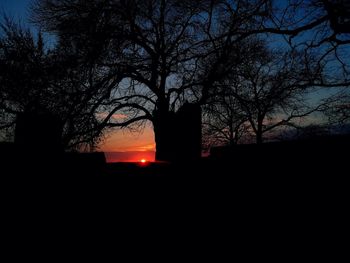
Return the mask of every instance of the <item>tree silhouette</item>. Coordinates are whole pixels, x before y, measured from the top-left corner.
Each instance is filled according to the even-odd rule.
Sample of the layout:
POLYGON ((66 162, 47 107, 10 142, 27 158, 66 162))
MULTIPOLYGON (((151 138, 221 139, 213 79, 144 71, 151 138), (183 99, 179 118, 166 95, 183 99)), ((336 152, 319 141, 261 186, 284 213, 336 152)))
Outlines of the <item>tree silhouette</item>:
POLYGON ((245 135, 249 132, 249 127, 247 124, 247 119, 246 115, 242 110, 238 101, 234 98, 236 97, 221 93, 212 100, 203 107, 204 112, 203 115, 203 147, 205 150, 209 149, 213 146, 224 145, 232 146, 237 144, 241 139, 245 135))
MULTIPOLYGON (((235 95, 232 85, 228 84, 233 82, 232 76, 237 80, 238 68, 243 69, 247 63, 255 63, 262 55, 263 46, 261 41, 255 38, 249 38, 244 41, 240 41, 239 45, 231 45, 234 54, 231 50, 230 67, 226 68, 228 71, 222 79, 214 82, 212 85, 212 91, 214 92, 207 94, 208 98, 206 102, 203 106, 204 113, 203 118, 203 142, 206 149, 216 145, 236 145, 242 136, 247 134, 249 130, 247 125, 248 119, 247 114, 241 106, 235 95)), ((216 71, 216 65, 212 63, 213 58, 209 57, 205 64, 206 71, 216 71)))
POLYGON ((285 54, 274 51, 274 54, 268 51, 266 55, 257 59, 251 63, 246 63, 241 72, 237 74, 238 78, 233 84, 233 96, 236 98, 242 109, 246 113, 246 117, 255 136, 258 144, 263 142, 263 135, 281 126, 293 126, 293 121, 303 118, 318 110, 319 106, 312 108, 306 104, 305 96, 309 89, 314 87, 305 85, 318 73, 316 66, 313 70, 311 63, 307 63, 303 60, 305 55, 287 53, 285 54))
MULTIPOLYGON (((157 159, 167 159, 161 151, 171 146, 172 134, 172 115, 187 99, 193 101, 191 92, 192 85, 189 81, 194 81, 198 61, 209 52, 208 38, 203 31, 206 26, 201 14, 211 7, 207 1, 199 1, 194 4, 190 1, 101 1, 71 2, 46 1, 39 3, 38 20, 44 21, 43 26, 48 30, 57 30, 62 41, 71 43, 72 47, 82 58, 84 64, 93 63, 95 71, 103 73, 106 93, 110 95, 106 100, 100 102, 100 106, 97 110, 101 117, 105 111, 109 114, 102 120, 101 129, 107 127, 125 127, 143 121, 148 120, 153 123, 157 148, 157 159), (121 120, 116 117, 119 113, 126 117, 121 120), (75 24, 74 28, 66 28, 67 24, 75 24)), ((95 90, 102 90, 93 83, 95 90)))
POLYGON ((321 109, 328 118, 330 124, 333 125, 344 125, 349 124, 350 120, 350 91, 347 89, 342 89, 334 95, 328 98, 326 98, 321 109))
POLYGON ((218 136, 229 145, 236 144, 244 134, 246 138, 253 133, 257 143, 262 143, 264 134, 283 126, 296 126, 292 121, 299 120, 320 109, 320 105, 312 107, 307 105, 305 95, 314 88, 307 83, 314 82, 319 76, 319 67, 317 63, 311 63, 311 59, 304 54, 296 51, 290 52, 269 48, 265 42, 255 38, 251 38, 243 45, 235 49, 242 57, 235 67, 215 88, 216 92, 206 109, 210 118, 206 130, 214 137, 218 136))
POLYGON ((47 72, 48 68, 47 58, 44 53, 43 47, 43 43, 40 33, 36 42, 29 30, 25 30, 18 26, 9 19, 5 17, 5 21, 1 26, 2 35, 0 41, 0 107, 3 114, 2 122, 3 122, 2 128, 11 128, 14 124, 18 113, 26 111, 35 111, 39 106, 43 106, 43 101, 49 103, 52 93, 47 89, 49 80, 47 72))
MULTIPOLYGON (((281 36, 279 41, 285 40, 285 45, 289 48, 303 53, 319 66, 322 77, 314 78, 304 85, 325 86, 339 86, 348 85, 347 63, 338 52, 345 45, 349 44, 349 40, 329 28, 329 15, 322 1, 290 1, 277 4, 266 0, 243 1, 221 0, 180 1, 174 0, 152 0, 68 1, 45 0, 35 2, 33 20, 45 30, 57 34, 59 44, 71 51, 79 64, 78 68, 89 69, 93 80, 82 80, 81 84, 96 95, 94 114, 99 117, 98 130, 113 127, 128 127, 149 121, 153 123, 158 160, 167 160, 165 149, 170 147, 173 137, 171 117, 185 102, 205 104, 217 93, 217 85, 230 74, 237 63, 237 47, 252 36, 266 38, 273 34, 281 36), (329 78, 325 75, 330 56, 339 70, 329 78)), ((258 126, 257 131, 261 134, 258 126)))
POLYGON ((97 143, 99 137, 94 128, 99 122, 91 112, 96 94, 92 97, 83 86, 75 85, 88 75, 86 71, 74 69, 74 59, 66 54, 63 49, 50 50, 45 47, 41 32, 36 39, 28 29, 24 29, 5 16, 5 22, 1 25, 2 33, 0 40, 0 95, 1 128, 2 132, 7 130, 9 135, 14 135, 14 128, 19 116, 29 127, 35 124, 28 120, 37 121, 40 127, 50 126, 50 120, 57 119, 62 127, 61 144, 66 149, 79 149, 83 146, 97 143), (30 119, 24 120, 26 115, 30 119), (47 118, 43 115, 52 116, 47 118))

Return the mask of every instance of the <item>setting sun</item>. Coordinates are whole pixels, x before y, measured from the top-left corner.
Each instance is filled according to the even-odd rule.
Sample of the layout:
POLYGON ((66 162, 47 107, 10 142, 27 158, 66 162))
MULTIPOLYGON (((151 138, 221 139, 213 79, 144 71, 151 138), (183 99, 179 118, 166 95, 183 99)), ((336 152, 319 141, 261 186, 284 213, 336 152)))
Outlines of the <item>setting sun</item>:
POLYGON ((139 166, 144 167, 148 166, 150 164, 148 160, 144 158, 143 158, 139 160, 139 166))

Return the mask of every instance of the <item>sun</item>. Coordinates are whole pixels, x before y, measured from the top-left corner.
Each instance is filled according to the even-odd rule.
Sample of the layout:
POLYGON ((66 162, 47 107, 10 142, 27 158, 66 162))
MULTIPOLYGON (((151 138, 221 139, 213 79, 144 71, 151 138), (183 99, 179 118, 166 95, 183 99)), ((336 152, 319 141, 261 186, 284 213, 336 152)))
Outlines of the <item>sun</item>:
POLYGON ((139 166, 144 167, 148 166, 149 165, 149 161, 148 163, 147 159, 143 158, 139 160, 139 166))

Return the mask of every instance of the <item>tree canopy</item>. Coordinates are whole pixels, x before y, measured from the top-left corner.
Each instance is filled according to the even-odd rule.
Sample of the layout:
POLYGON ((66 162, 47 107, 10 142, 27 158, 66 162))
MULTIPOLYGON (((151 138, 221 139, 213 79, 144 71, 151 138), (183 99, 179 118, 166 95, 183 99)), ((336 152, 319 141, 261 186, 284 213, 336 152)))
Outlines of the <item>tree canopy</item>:
MULTIPOLYGON (((105 128, 118 127, 136 127, 150 121, 154 128, 158 159, 167 159, 161 153, 171 139, 171 114, 187 103, 206 105, 218 92, 218 88, 224 80, 236 78, 237 68, 249 54, 243 50, 247 42, 253 39, 265 41, 271 49, 278 47, 286 49, 289 54, 298 54, 299 62, 303 71, 299 76, 302 80, 298 81, 298 88, 319 87, 342 87, 350 85, 349 72, 349 63, 347 50, 350 43, 349 35, 340 30, 335 30, 332 22, 332 15, 327 7, 329 1, 311 0, 297 0, 281 1, 259 0, 250 1, 242 0, 198 0, 194 1, 164 0, 43 0, 34 2, 32 20, 45 31, 56 34, 58 55, 64 59, 66 67, 64 83, 83 97, 82 108, 76 107, 78 114, 85 112, 90 124, 91 136, 98 136, 105 128)), ((249 74, 253 74, 256 65, 252 65, 249 74)), ((290 81, 288 74, 284 72, 284 78, 290 81)), ((280 81, 279 76, 275 75, 275 82, 280 81)), ((283 84, 279 90, 286 93, 283 84)), ((287 67, 285 71, 293 71, 292 67, 287 67)), ((253 51, 259 52, 257 45, 253 51)))
POLYGON ((48 114, 59 120, 63 127, 62 144, 67 149, 80 149, 85 146, 94 145, 100 138, 95 129, 98 121, 93 112, 94 100, 98 93, 91 94, 87 88, 82 85, 82 79, 87 77, 89 72, 75 66, 75 59, 70 56, 62 49, 48 50, 45 46, 41 33, 36 37, 27 29, 23 28, 6 17, 5 22, 1 25, 2 33, 0 40, 0 110, 1 130, 9 130, 8 134, 12 134, 18 114, 23 113, 34 115, 48 114))

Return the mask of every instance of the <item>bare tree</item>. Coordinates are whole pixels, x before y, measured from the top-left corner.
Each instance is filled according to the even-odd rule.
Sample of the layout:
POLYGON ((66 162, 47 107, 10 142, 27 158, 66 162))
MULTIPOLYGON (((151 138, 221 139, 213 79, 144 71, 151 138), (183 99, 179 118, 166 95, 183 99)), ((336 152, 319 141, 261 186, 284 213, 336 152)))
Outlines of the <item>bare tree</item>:
POLYGON ((22 113, 36 115, 45 113, 53 115, 59 119, 63 126, 62 142, 65 149, 79 149, 83 147, 96 145, 101 138, 101 133, 97 134, 95 127, 99 125, 99 121, 91 111, 99 94, 94 90, 93 94, 81 83, 88 77, 92 78, 92 73, 86 69, 73 67, 75 59, 70 56, 64 49, 52 50, 45 48, 44 41, 40 32, 36 39, 28 29, 24 29, 10 19, 5 17, 1 26, 0 49, 0 128, 1 132, 13 137, 17 116, 22 113))
POLYGON ((42 74, 47 68, 44 66, 46 58, 43 53, 43 44, 40 34, 36 43, 33 37, 29 30, 25 30, 18 26, 9 19, 5 17, 4 22, 0 25, 1 29, 0 48, 0 107, 2 114, 1 122, 2 122, 1 128, 5 129, 10 128, 14 125, 17 114, 37 105, 37 101, 43 98, 48 99, 48 94, 50 92, 45 90, 48 79, 42 74))
MULTIPOLYGON (((309 86, 336 86, 349 84, 348 73, 348 66, 338 51, 350 43, 348 39, 337 32, 333 32, 329 25, 329 15, 322 1, 292 0, 281 3, 265 0, 243 1, 221 0, 178 1, 174 0, 132 0, 128 1, 116 0, 104 1, 60 0, 42 0, 34 5, 34 20, 46 30, 57 34, 60 44, 71 49, 81 65, 89 65, 96 79, 83 83, 100 95, 95 102, 94 113, 102 116, 99 128, 124 127, 150 121, 154 128, 157 154, 157 160, 167 159, 165 151, 171 144, 172 136, 171 115, 185 102, 204 104, 217 93, 217 84, 227 77, 237 63, 238 54, 235 48, 252 36, 265 38, 272 35, 280 36, 278 41, 294 50, 304 53, 306 58, 311 58, 317 62, 320 74, 319 78, 310 78, 302 85, 309 86), (331 57, 339 70, 335 76, 327 66, 331 57)), ((259 126, 254 128, 261 135, 261 121, 267 109, 263 109, 258 118, 259 126)))
POLYGON ((350 94, 349 90, 345 89, 343 89, 338 92, 332 96, 326 98, 323 104, 322 111, 328 118, 329 124, 338 126, 341 125, 345 125, 350 123, 350 94))
POLYGON ((319 68, 317 64, 312 65, 309 59, 305 60, 304 54, 297 52, 284 52, 275 50, 272 52, 263 41, 252 39, 254 49, 249 49, 249 45, 244 46, 244 50, 251 50, 250 55, 244 56, 244 58, 227 77, 225 80, 217 84, 216 90, 218 95, 222 97, 221 101, 212 103, 221 109, 214 112, 215 125, 211 124, 213 131, 220 129, 233 134, 235 129, 238 136, 241 128, 243 128, 247 135, 253 133, 258 144, 263 142, 263 135, 277 129, 282 126, 296 126, 295 121, 299 121, 314 112, 320 109, 322 105, 308 105, 305 96, 313 87, 308 85, 308 83, 319 76, 319 68))
MULTIPOLYGON (((240 103, 237 99, 237 95, 232 87, 233 79, 237 80, 238 84, 238 77, 239 68, 242 68, 253 61, 257 61, 263 54, 263 48, 262 41, 255 38, 251 38, 241 42, 237 45, 232 44, 231 58, 227 60, 231 65, 225 69, 229 71, 225 75, 225 77, 212 83, 211 92, 207 92, 207 99, 203 106, 204 115, 203 116, 203 142, 206 149, 216 145, 233 145, 238 143, 242 136, 249 132, 249 127, 247 114, 240 103)), ((209 56, 203 68, 205 68, 204 72, 209 71, 215 71, 216 67, 212 69, 211 65, 217 66, 212 62, 217 59, 209 56)))
POLYGON ((209 149, 213 146, 223 145, 227 145, 231 146, 235 145, 240 141, 241 137, 245 135, 248 131, 247 119, 245 113, 241 109, 239 104, 235 97, 226 95, 219 98, 214 102, 212 101, 205 106, 203 112, 203 143, 204 149, 209 149))
POLYGON ((312 112, 303 102, 303 96, 306 92, 305 88, 300 88, 306 80, 310 79, 310 72, 305 72, 305 65, 295 54, 280 54, 267 52, 266 56, 258 58, 255 62, 246 64, 241 73, 239 79, 240 83, 236 83, 234 92, 236 99, 240 102, 241 106, 246 113, 252 130, 256 136, 256 143, 262 143, 264 134, 282 125, 290 125, 293 120, 298 118, 305 117, 312 112))
POLYGON ((125 127, 148 120, 153 124, 157 146, 157 159, 167 159, 164 153, 171 143, 172 115, 186 100, 195 100, 188 82, 194 79, 197 64, 199 59, 207 54, 210 46, 206 35, 202 32, 208 22, 207 9, 215 2, 211 1, 145 1, 44 1, 39 3, 39 20, 44 21, 43 26, 48 30, 58 30, 62 41, 70 42, 77 52, 83 53, 84 63, 89 63, 92 59, 96 72, 103 72, 106 86, 106 100, 101 100, 96 110, 101 117, 106 112, 108 113, 102 121, 101 128, 110 127, 125 127), (68 22, 77 25, 74 29, 64 27, 68 22), (114 117, 118 115, 124 115, 123 119, 114 117), (81 17, 90 18, 85 21, 81 17), (67 20, 61 19, 68 16, 67 20))

